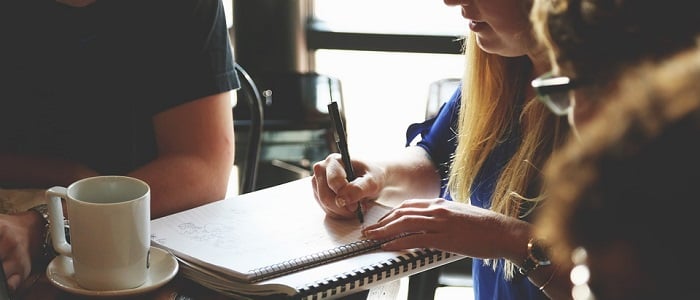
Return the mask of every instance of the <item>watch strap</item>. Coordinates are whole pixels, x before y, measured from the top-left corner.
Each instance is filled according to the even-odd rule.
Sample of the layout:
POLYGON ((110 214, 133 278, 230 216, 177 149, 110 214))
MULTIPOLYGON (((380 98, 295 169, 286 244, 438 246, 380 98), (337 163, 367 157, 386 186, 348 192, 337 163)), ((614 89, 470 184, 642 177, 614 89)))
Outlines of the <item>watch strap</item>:
POLYGON ((55 256, 55 252, 53 248, 50 233, 50 221, 48 209, 48 204, 40 204, 29 209, 36 212, 41 216, 44 221, 44 225, 42 229, 42 243, 41 247, 42 249, 41 253, 43 261, 47 262, 55 256))
POLYGON ((552 264, 547 254, 547 248, 544 244, 543 240, 534 238, 531 238, 528 242, 527 247, 527 251, 528 255, 521 265, 519 269, 519 273, 525 276, 536 269, 541 266, 552 264))

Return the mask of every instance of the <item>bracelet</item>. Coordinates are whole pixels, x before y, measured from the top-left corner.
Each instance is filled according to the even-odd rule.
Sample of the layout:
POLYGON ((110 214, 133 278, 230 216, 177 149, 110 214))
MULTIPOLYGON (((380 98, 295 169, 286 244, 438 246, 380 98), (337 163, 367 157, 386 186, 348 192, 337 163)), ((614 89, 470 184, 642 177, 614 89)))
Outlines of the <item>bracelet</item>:
POLYGON ((41 254, 44 261, 47 262, 55 256, 55 253, 52 244, 50 233, 50 223, 48 211, 48 207, 45 203, 31 208, 29 209, 36 212, 43 218, 44 224, 42 230, 42 252, 41 254))
POLYGON ((548 253, 548 246, 543 239, 539 239, 534 237, 530 238, 527 244, 527 257, 522 263, 518 270, 520 274, 524 276, 528 276, 528 274, 536 269, 541 266, 545 266, 551 264, 548 253))
POLYGON ((559 269, 555 266, 547 281, 542 285, 539 288, 540 291, 544 291, 545 288, 550 284, 553 279, 555 275, 558 270, 559 269))

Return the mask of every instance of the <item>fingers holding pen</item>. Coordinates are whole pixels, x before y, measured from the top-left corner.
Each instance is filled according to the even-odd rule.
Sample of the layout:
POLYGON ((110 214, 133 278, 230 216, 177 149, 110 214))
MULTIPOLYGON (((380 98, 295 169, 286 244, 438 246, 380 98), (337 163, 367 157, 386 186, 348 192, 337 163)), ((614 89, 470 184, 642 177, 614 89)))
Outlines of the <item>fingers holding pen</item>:
POLYGON ((330 197, 324 195, 328 195, 329 188, 327 189, 325 184, 319 184, 317 180, 324 182, 322 176, 314 175, 311 181, 313 190, 314 196, 319 205, 323 210, 326 214, 333 218, 344 218, 344 216, 340 215, 333 211, 330 207, 323 199, 330 197))
POLYGON ((379 168, 371 168, 366 164, 361 161, 353 160, 352 163, 358 177, 348 183, 347 174, 342 159, 341 155, 337 153, 329 154, 323 161, 316 162, 313 167, 314 193, 318 201, 327 213, 349 218, 354 217, 354 213, 358 206, 360 201, 366 201, 371 199, 375 199, 381 190, 382 186, 381 176, 377 176, 379 168))
POLYGON ((376 198, 371 190, 367 190, 368 182, 367 177, 359 177, 350 182, 346 182, 342 187, 335 192, 335 197, 334 201, 336 206, 346 210, 355 214, 357 209, 363 209, 360 205, 360 201, 369 201, 376 198))
MULTIPOLYGON (((336 194, 348 184, 347 173, 343 164, 341 156, 339 153, 332 153, 325 159, 323 165, 319 166, 318 171, 325 172, 327 186, 336 194)), ((315 167, 314 172, 318 170, 315 167)))
POLYGON ((348 187, 349 183, 346 178, 346 172, 342 163, 340 154, 334 153, 327 156, 325 160, 315 163, 313 167, 314 174, 312 179, 314 192, 316 199, 327 214, 332 217, 348 219, 355 217, 355 210, 357 206, 357 201, 347 201, 345 196, 339 196, 338 193, 340 193, 348 187))
POLYGON ((314 173, 311 181, 314 194, 316 200, 327 215, 333 218, 337 218, 341 219, 352 218, 354 215, 349 211, 343 207, 339 207, 336 203, 336 194, 329 184, 326 169, 326 161, 315 163, 314 168, 314 173))

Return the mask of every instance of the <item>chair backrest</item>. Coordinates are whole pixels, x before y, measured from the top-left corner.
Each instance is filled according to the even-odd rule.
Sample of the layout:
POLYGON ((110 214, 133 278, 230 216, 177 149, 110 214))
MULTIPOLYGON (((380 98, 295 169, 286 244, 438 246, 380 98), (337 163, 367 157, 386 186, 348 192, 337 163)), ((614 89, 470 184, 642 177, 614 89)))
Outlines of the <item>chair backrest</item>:
POLYGON ((429 87, 429 92, 427 101, 425 119, 429 119, 437 115, 440 108, 444 103, 448 101, 457 88, 461 85, 461 79, 457 78, 444 78, 431 83, 429 87))
MULTIPOLYGON (((253 80, 243 67, 236 63, 235 68, 241 81, 241 87, 238 91, 238 100, 237 107, 242 104, 240 100, 244 100, 249 110, 250 120, 234 120, 234 124, 243 126, 235 126, 235 128, 248 128, 247 143, 235 143, 238 145, 246 145, 245 156, 238 155, 239 151, 236 151, 236 165, 241 166, 241 172, 239 172, 239 194, 247 193, 255 190, 262 143, 263 121, 263 105, 262 96, 253 80)), ((236 133, 237 138, 245 136, 240 132, 236 133)))
MULTIPOLYGON (((264 127, 255 190, 276 185, 307 176, 311 173, 311 163, 323 159, 329 154, 337 151, 332 134, 332 126, 327 110, 327 105, 331 100, 338 101, 342 108, 343 101, 341 83, 339 79, 313 72, 304 73, 260 71, 250 69, 250 73, 262 96, 264 127)), ((240 144, 247 140, 244 136, 251 118, 247 109, 240 107, 245 103, 240 103, 234 113, 234 118, 237 130, 236 144, 240 144), (244 131, 238 127, 245 127, 244 131)), ((237 157, 244 157, 245 145, 236 148, 237 157)))

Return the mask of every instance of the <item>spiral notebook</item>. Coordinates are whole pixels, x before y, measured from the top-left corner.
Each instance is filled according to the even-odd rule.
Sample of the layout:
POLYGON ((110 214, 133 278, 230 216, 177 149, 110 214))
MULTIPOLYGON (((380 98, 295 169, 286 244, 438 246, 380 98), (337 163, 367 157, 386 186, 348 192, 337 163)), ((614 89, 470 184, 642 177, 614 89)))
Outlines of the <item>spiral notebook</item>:
MULTIPOLYGON (((366 240, 361 237, 361 225, 356 219, 342 220, 327 218, 313 196, 309 177, 296 181, 219 201, 154 220, 151 227, 153 245, 171 251, 181 263, 180 268, 183 275, 203 285, 235 298, 245 299, 269 296, 299 299, 318 299, 333 298, 368 289, 372 286, 404 277, 463 258, 455 254, 429 249, 416 249, 404 251, 382 251, 379 246, 385 241, 366 240)), ((372 224, 389 211, 390 207, 379 204, 366 206, 365 223, 372 224)))

